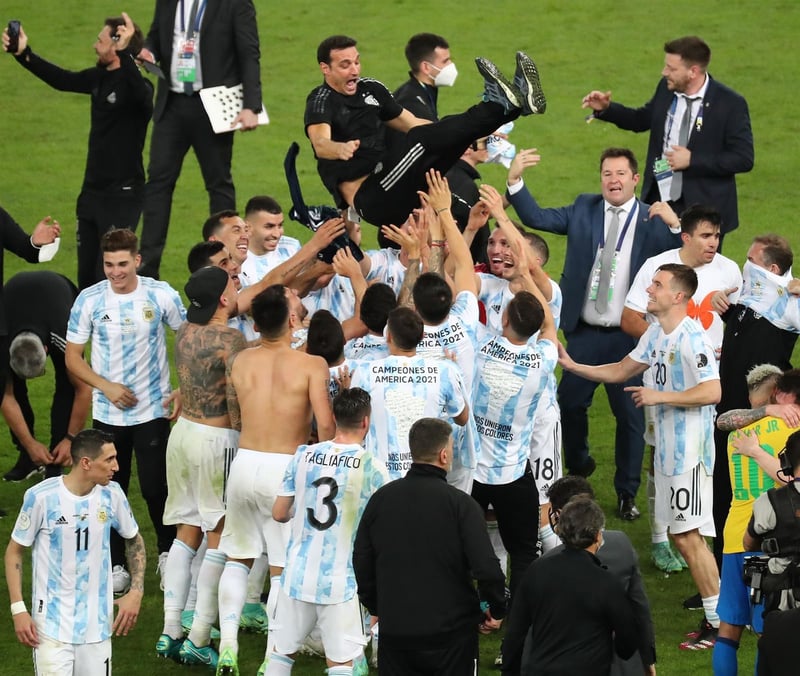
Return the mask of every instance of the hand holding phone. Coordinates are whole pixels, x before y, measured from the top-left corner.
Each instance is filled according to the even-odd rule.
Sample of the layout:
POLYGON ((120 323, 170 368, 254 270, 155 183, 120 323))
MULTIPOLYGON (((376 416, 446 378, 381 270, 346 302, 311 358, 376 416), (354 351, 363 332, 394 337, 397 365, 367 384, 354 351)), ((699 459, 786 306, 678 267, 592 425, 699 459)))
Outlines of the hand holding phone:
POLYGON ((19 48, 20 21, 16 20, 12 20, 8 22, 7 33, 9 40, 6 49, 7 53, 16 54, 19 48))

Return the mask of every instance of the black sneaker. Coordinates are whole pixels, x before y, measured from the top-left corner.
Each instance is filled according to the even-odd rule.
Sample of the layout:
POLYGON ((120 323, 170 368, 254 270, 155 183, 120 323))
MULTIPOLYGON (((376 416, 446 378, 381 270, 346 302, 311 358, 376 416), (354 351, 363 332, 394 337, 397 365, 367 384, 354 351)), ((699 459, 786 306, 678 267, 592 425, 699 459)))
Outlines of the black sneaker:
POLYGON ((701 622, 699 628, 696 632, 691 632, 686 636, 689 638, 678 646, 682 650, 706 650, 714 647, 718 634, 718 629, 713 627, 704 617, 701 622))
POLYGON ((685 599, 682 604, 684 609, 689 610, 699 610, 703 609, 702 599, 700 594, 698 593, 685 599))
POLYGON ((21 452, 15 466, 4 475, 3 480, 11 482, 18 482, 26 480, 43 472, 44 468, 36 465, 25 452, 21 452))
POLYGON ((507 113, 523 108, 522 95, 518 89, 502 74, 494 63, 482 57, 475 59, 478 70, 484 79, 484 101, 496 103, 502 106, 507 113))
POLYGON ((522 95, 522 103, 523 115, 536 114, 543 114, 546 109, 546 99, 541 86, 537 67, 531 58, 521 51, 516 53, 516 69, 513 84, 522 95))

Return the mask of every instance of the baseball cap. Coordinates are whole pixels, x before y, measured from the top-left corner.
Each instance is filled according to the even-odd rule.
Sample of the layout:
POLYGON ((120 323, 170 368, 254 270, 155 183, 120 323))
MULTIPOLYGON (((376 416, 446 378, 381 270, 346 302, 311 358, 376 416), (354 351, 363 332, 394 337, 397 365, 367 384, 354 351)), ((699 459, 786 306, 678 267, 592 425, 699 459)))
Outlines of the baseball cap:
POLYGON ((228 272, 216 266, 208 266, 198 270, 191 275, 184 289, 189 302, 187 313, 187 318, 189 322, 203 325, 207 324, 217 309, 220 297, 228 284, 229 278, 228 272))

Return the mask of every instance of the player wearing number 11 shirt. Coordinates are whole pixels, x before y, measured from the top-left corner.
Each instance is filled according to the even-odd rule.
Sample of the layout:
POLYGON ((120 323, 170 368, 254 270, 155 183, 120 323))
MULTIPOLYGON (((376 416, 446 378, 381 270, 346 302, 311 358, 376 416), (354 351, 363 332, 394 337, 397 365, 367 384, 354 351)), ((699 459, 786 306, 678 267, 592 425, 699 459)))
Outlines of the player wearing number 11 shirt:
POLYGON ((372 494, 390 479, 385 465, 361 446, 368 429, 371 409, 369 393, 359 388, 352 388, 338 393, 333 402, 333 412, 337 427, 333 440, 299 447, 288 466, 273 509, 273 518, 279 521, 288 521, 294 503, 294 514, 276 611, 270 619, 270 627, 275 633, 275 652, 268 659, 265 676, 290 673, 292 661, 290 657, 299 650, 310 631, 318 624, 329 666, 350 667, 351 661, 361 655, 365 641, 352 561, 353 542, 361 516, 372 494))

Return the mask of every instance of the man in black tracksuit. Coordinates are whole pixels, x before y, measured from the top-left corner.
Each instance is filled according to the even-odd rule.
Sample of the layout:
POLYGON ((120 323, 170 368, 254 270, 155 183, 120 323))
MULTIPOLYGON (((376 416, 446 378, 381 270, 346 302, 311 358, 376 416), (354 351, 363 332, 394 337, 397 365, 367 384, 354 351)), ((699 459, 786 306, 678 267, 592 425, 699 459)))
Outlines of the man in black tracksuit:
POLYGON ((91 95, 91 122, 84 180, 77 204, 78 285, 81 290, 104 279, 99 243, 103 234, 113 227, 135 230, 142 211, 144 178, 142 154, 147 128, 153 109, 153 86, 140 73, 134 60, 143 46, 143 34, 127 15, 107 19, 94 44, 98 60, 95 67, 75 72, 63 69, 43 59, 31 50, 24 30, 20 29, 19 47, 15 55, 20 64, 50 86, 58 90, 91 95))
POLYGON ((380 623, 379 669, 382 676, 421 674, 442 675, 474 673, 478 655, 478 629, 485 633, 497 628, 506 611, 505 579, 489 540, 482 512, 471 496, 447 484, 446 473, 452 459, 451 425, 441 420, 424 417, 411 427, 409 441, 413 463, 407 475, 381 488, 372 496, 361 519, 355 541, 353 559, 360 600, 380 623), (488 610, 481 612, 480 600, 488 603, 488 610), (477 580, 477 594, 472 580, 477 580))

